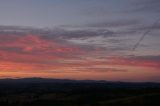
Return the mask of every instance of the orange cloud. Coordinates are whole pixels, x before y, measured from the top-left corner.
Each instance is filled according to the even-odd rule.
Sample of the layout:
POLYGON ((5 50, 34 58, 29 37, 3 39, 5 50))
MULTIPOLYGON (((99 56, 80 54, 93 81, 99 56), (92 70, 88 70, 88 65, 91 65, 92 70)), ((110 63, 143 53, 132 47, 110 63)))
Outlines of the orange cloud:
MULTIPOLYGON (((87 72, 87 75, 91 74, 93 74, 89 76, 96 76, 96 74, 105 73, 105 72, 110 73, 115 72, 120 74, 121 73, 128 73, 126 72, 132 68, 125 68, 128 67, 142 67, 156 69, 160 69, 160 62, 148 59, 149 60, 138 58, 119 56, 108 56, 106 59, 104 55, 105 54, 98 54, 101 49, 94 47, 96 48, 92 51, 87 52, 87 50, 76 45, 65 42, 59 41, 55 39, 46 39, 39 35, 32 34, 14 35, 9 34, 7 35, 0 35, 0 76, 5 76, 5 73, 10 75, 11 77, 11 72, 15 76, 17 75, 14 73, 18 73, 18 77, 23 76, 27 73, 30 74, 27 76, 35 76, 40 75, 41 77, 45 76, 52 76, 56 77, 52 74, 58 73, 60 72, 62 76, 60 77, 75 75, 75 73, 79 73, 81 74, 81 78, 84 78, 83 74, 84 76, 87 72), (97 58, 96 56, 100 56, 105 58, 97 58), (95 56, 92 56, 90 53, 94 54, 95 56)), ((120 76, 123 78, 123 75, 120 76)))
POLYGON ((42 70, 46 70, 53 69, 60 66, 61 64, 56 63, 56 61, 67 58, 71 58, 70 54, 71 55, 74 57, 73 55, 76 54, 80 54, 82 50, 79 48, 75 46, 65 43, 59 43, 56 41, 52 40, 48 40, 41 38, 42 37, 38 35, 34 35, 28 34, 30 35, 24 35, 20 36, 10 35, 7 37, 7 35, 4 36, 0 35, 1 38, 5 40, 6 41, 0 41, 0 56, 1 60, 0 61, 1 63, 0 70, 13 71, 11 70, 24 71, 24 70, 27 71, 33 70, 31 71, 42 70))

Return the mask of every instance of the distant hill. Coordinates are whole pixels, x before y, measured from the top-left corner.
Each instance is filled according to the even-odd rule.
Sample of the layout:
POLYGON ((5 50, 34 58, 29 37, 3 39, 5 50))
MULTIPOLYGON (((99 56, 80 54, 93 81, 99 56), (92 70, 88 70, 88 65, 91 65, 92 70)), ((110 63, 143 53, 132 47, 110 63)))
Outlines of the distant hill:
POLYGON ((46 84, 44 83, 49 84, 47 83, 53 84, 57 83, 59 84, 63 83, 64 85, 65 83, 72 84, 87 84, 96 85, 98 84, 99 86, 103 85, 101 86, 112 88, 112 87, 115 88, 115 87, 118 88, 146 88, 144 87, 149 88, 147 87, 152 88, 158 87, 159 89, 160 87, 160 83, 150 82, 115 82, 111 81, 97 80, 77 80, 63 79, 59 79, 43 78, 24 78, 16 79, 12 79, 6 78, 8 79, 0 79, 0 84, 34 84, 32 83, 37 84, 42 84, 40 83, 46 84))

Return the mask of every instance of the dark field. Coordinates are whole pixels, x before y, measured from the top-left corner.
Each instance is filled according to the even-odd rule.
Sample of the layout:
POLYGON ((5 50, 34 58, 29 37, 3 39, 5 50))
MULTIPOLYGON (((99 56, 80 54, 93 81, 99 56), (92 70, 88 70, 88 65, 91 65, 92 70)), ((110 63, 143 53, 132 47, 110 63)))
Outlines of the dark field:
POLYGON ((48 79, 33 78, 29 79, 18 79, 14 80, 10 79, 6 79, 0 80, 0 106, 160 106, 160 84, 156 83, 128 83, 116 82, 94 81, 90 81, 88 80, 82 81, 66 80, 48 79))

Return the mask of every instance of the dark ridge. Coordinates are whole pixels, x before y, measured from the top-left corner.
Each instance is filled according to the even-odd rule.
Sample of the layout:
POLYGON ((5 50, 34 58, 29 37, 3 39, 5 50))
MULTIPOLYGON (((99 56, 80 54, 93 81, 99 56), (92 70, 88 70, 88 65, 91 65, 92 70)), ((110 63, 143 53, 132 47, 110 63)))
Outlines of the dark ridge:
POLYGON ((118 82, 101 80, 78 80, 64 79, 60 79, 44 78, 40 78, 36 77, 38 78, 25 78, 13 79, 9 78, 5 79, 0 79, 0 84, 9 84, 7 85, 12 84, 76 84, 77 86, 79 85, 86 84, 96 86, 101 86, 109 88, 160 88, 160 83, 152 82, 118 82))

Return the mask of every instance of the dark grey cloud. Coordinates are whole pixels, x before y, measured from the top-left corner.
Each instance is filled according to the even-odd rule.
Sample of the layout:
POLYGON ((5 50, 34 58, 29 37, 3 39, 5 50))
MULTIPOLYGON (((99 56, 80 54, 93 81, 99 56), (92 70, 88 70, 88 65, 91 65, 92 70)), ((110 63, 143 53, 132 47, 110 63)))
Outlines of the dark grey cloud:
POLYGON ((100 28, 103 27, 101 28, 105 27, 109 27, 107 28, 113 27, 117 27, 115 28, 120 27, 124 27, 128 26, 126 27, 133 26, 140 24, 140 20, 130 19, 121 19, 117 20, 112 21, 114 20, 110 21, 106 22, 108 21, 96 22, 86 24, 86 26, 91 27, 96 27, 100 28))
POLYGON ((80 30, 70 31, 66 31, 66 32, 62 34, 64 38, 84 38, 91 37, 102 36, 106 37, 107 36, 112 36, 113 33, 115 33, 107 29, 101 29, 103 30, 100 29, 98 30, 80 30))
MULTIPOLYGON (((112 32, 112 33, 114 32, 113 29, 118 29, 116 28, 123 30, 120 32, 125 32, 132 31, 131 28, 136 28, 141 26, 145 23, 141 20, 143 19, 136 19, 132 18, 130 19, 126 18, 128 19, 123 18, 125 19, 110 20, 103 20, 102 22, 102 20, 91 22, 85 23, 87 24, 75 25, 64 25, 58 26, 63 28, 65 29, 69 28, 74 29, 79 29, 77 30, 82 29, 82 30, 86 29, 84 30, 88 29, 97 30, 97 29, 102 32, 105 31, 112 32)), ((133 31, 135 31, 134 29, 133 31)))
POLYGON ((141 19, 120 19, 116 20, 108 21, 103 21, 91 22, 86 24, 80 25, 65 25, 60 27, 63 27, 65 29, 69 28, 73 28, 76 30, 72 31, 66 30, 66 32, 63 32, 65 33, 60 35, 66 35, 64 34, 68 35, 64 37, 68 38, 66 37, 75 38, 82 38, 95 37, 99 36, 108 37, 118 37, 133 36, 137 36, 141 35, 141 32, 147 30, 143 27, 146 27, 146 25, 143 26, 143 22, 144 23, 141 19), (80 29, 82 30, 79 30, 80 29))
POLYGON ((146 60, 156 61, 160 62, 160 55, 147 55, 145 56, 132 56, 129 58, 134 59, 138 59, 145 60, 148 61, 146 60))
POLYGON ((151 12, 155 13, 156 11, 156 13, 159 12, 160 12, 160 8, 159 4, 160 6, 160 1, 158 0, 138 0, 140 1, 136 1, 132 3, 131 4, 132 10, 131 8, 128 10, 126 11, 131 12, 151 12))
MULTIPOLYGON (((130 30, 137 31, 145 31, 149 29, 153 30, 158 31, 160 30, 160 22, 158 21, 156 25, 152 26, 154 25, 142 25, 135 27, 130 28, 130 30)), ((154 22, 153 21, 153 23, 154 23, 154 22)))
POLYGON ((78 68, 74 68, 77 70, 80 70, 82 73, 82 71, 87 72, 97 72, 101 73, 114 72, 126 72, 129 70, 122 69, 110 68, 106 68, 100 67, 102 68, 88 67, 82 67, 78 68))

